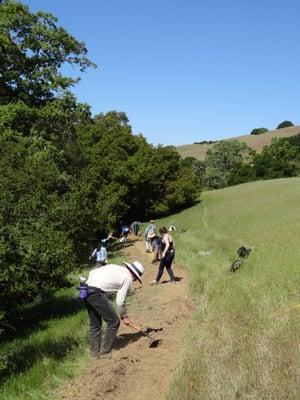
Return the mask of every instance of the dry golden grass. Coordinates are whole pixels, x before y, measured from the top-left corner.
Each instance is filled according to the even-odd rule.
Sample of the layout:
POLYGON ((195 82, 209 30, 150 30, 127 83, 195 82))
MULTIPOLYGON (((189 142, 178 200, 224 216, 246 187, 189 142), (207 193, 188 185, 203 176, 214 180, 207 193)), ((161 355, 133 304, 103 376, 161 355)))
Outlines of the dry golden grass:
MULTIPOLYGON (((281 138, 293 136, 300 133, 300 125, 291 127, 270 131, 260 135, 246 135, 225 139, 223 140, 238 140, 245 143, 252 148, 259 152, 263 149, 263 147, 270 144, 273 138, 281 138)), ((191 156, 197 158, 195 159, 204 160, 207 150, 213 146, 213 144, 190 144, 186 145, 178 146, 177 150, 182 157, 186 157, 191 156)))

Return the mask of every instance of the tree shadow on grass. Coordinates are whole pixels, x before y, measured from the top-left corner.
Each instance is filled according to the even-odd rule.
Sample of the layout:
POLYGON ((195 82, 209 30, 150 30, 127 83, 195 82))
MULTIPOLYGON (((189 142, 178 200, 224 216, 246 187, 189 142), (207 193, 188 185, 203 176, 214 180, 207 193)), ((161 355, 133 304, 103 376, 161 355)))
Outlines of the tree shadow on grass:
POLYGON ((16 338, 24 338, 30 335, 35 331, 47 329, 47 322, 54 319, 62 318, 76 314, 85 307, 84 302, 75 297, 68 295, 57 297, 53 295, 50 295, 44 299, 25 307, 21 307, 10 312, 9 327, 10 329, 1 335, 1 342, 4 343, 12 340, 16 338))
POLYGON ((0 383, 2 383, 6 380, 13 374, 18 374, 27 370, 38 360, 45 358, 50 358, 56 361, 63 359, 67 354, 71 350, 79 346, 79 344, 72 336, 66 336, 58 340, 52 339, 45 340, 41 343, 34 344, 26 346, 19 351, 17 350, 9 354, 5 358, 5 367, 0 368, 0 383))

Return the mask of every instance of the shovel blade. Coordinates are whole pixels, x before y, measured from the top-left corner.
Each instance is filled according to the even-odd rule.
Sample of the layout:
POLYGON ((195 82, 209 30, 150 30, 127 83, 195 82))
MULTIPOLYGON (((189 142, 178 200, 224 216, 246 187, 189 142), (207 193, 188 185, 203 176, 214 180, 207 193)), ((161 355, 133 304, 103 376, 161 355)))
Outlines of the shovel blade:
POLYGON ((149 348, 155 348, 161 345, 162 340, 160 339, 152 339, 150 338, 149 344, 149 348))

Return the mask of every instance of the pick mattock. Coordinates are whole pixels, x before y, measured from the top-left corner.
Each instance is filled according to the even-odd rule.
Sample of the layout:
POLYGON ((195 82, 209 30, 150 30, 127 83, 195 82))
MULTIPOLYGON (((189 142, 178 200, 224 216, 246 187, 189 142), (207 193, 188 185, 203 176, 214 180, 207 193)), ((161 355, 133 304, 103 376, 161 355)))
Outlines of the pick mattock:
POLYGON ((147 329, 148 328, 142 329, 140 327, 133 324, 129 325, 134 329, 139 332, 143 335, 146 336, 149 340, 149 347, 152 348, 158 347, 161 344, 162 340, 160 339, 156 339, 152 337, 151 336, 147 331, 147 329))

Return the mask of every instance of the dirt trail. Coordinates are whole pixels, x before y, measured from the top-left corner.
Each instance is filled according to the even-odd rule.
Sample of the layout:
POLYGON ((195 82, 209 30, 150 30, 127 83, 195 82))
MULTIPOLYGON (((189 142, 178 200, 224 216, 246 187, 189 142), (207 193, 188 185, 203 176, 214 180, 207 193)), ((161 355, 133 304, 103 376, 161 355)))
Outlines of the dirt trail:
POLYGON ((112 358, 93 361, 88 370, 79 378, 72 381, 60 391, 62 399, 73 400, 79 399, 92 400, 132 400, 163 399, 168 390, 172 376, 179 359, 182 341, 188 318, 190 314, 190 304, 187 297, 187 279, 185 273, 178 265, 174 264, 174 270, 177 281, 175 285, 169 284, 167 272, 164 272, 160 285, 150 287, 150 282, 154 279, 158 266, 151 264, 152 254, 145 253, 142 239, 138 238, 130 243, 128 247, 124 247, 124 260, 131 261, 137 260, 143 263, 145 270, 143 277, 143 285, 134 284, 133 294, 128 300, 128 309, 129 315, 136 324, 162 330, 154 334, 162 339, 162 344, 156 348, 149 348, 147 338, 127 327, 121 324, 113 349, 112 358))

